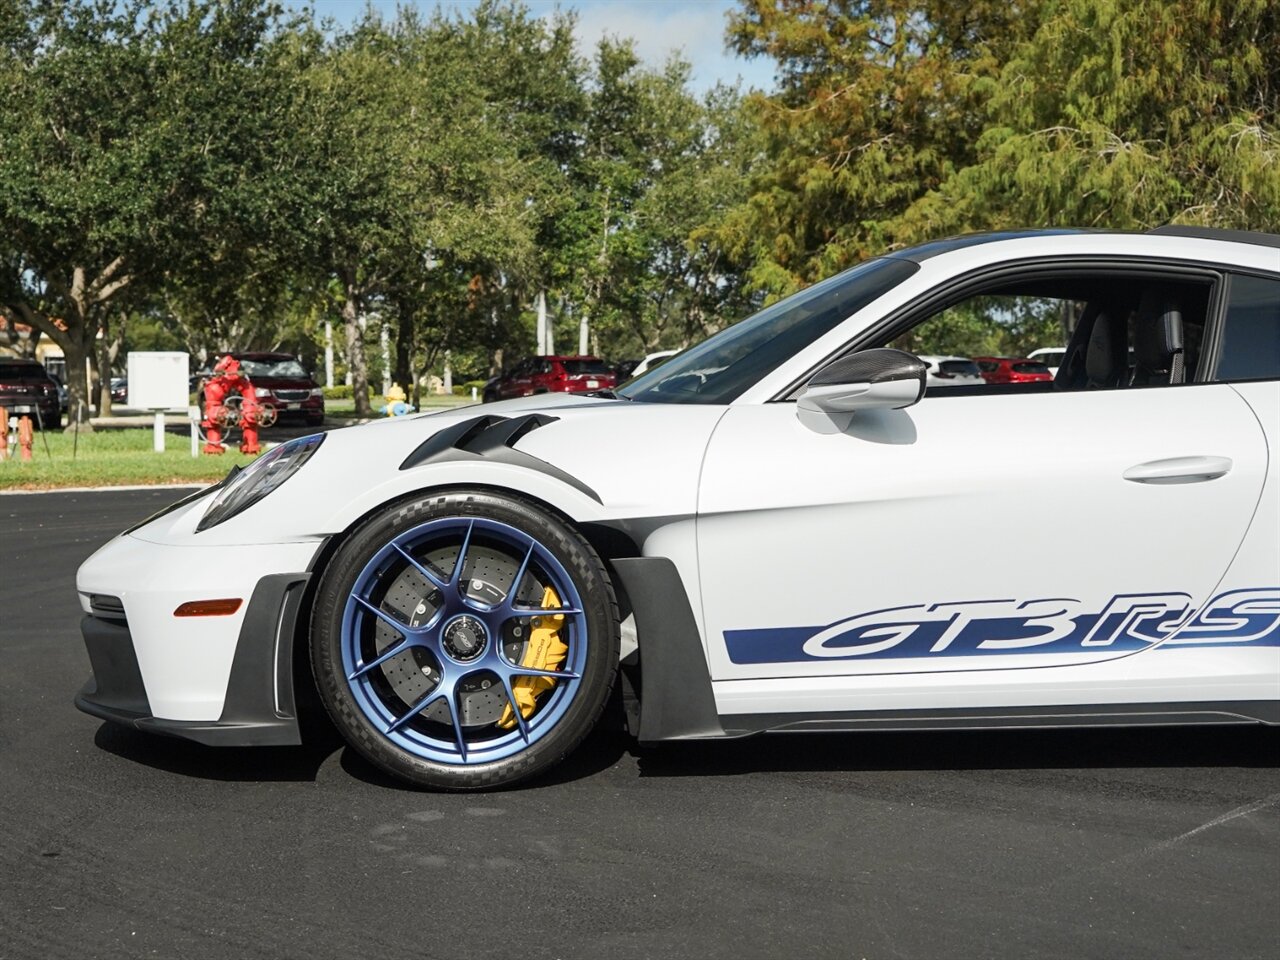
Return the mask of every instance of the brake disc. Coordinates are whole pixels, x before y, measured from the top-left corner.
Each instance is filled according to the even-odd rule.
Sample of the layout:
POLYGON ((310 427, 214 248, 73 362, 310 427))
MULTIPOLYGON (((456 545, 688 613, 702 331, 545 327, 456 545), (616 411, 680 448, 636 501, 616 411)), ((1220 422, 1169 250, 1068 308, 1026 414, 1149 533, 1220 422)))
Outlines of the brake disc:
MULTIPOLYGON (((507 596, 521 560, 482 543, 473 542, 469 547, 464 570, 465 594, 472 600, 489 606, 507 596)), ((413 628, 429 622, 440 602, 439 589, 407 563, 383 596, 381 606, 395 617, 413 628)), ((421 647, 414 647, 382 664, 379 670, 398 698, 408 705, 419 701, 439 683, 439 667, 432 653, 421 647)), ((463 727, 487 726, 498 722, 508 701, 497 676, 478 673, 459 686, 459 705, 463 727)), ((501 640, 507 659, 519 663, 525 652, 530 634, 528 617, 507 621, 501 640)), ((418 559, 446 578, 451 574, 458 547, 451 545, 429 551, 418 559)), ((381 652, 401 640, 399 633, 381 620, 375 621, 375 650, 381 652)), ((449 709, 442 701, 422 713, 423 719, 450 726, 449 709)), ((535 583, 518 597, 524 603, 529 595, 541 595, 541 587, 535 583)), ((525 581, 531 583, 537 579, 530 575, 525 581)))

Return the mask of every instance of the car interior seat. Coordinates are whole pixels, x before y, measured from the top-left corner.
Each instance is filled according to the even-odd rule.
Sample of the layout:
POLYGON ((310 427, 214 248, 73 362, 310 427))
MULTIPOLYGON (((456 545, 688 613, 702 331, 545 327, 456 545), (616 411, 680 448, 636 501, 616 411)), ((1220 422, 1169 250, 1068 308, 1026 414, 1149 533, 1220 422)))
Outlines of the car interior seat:
POLYGON ((1109 307, 1092 302, 1086 309, 1073 333, 1054 383, 1056 390, 1108 389, 1123 385, 1127 369, 1126 326, 1113 320, 1113 315, 1123 317, 1124 313, 1113 313, 1109 307))
POLYGON ((1149 288, 1143 293, 1136 315, 1134 337, 1135 367, 1131 383, 1136 386, 1174 384, 1183 384, 1185 372, 1182 310, 1178 303, 1164 291, 1149 288))

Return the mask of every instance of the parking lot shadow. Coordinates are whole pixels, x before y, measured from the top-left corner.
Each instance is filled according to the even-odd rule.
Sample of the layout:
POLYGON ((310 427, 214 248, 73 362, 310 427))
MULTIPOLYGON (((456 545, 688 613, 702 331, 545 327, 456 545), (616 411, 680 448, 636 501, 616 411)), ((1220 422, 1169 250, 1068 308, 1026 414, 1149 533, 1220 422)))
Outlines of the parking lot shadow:
POLYGON ((315 781, 318 769, 334 751, 341 748, 338 743, 324 743, 298 747, 211 747, 180 739, 141 732, 114 723, 102 723, 94 737, 95 745, 106 752, 132 762, 188 777, 224 781, 300 782, 315 781))
MULTIPOLYGON (((131 762, 191 778, 235 782, 315 782, 320 767, 336 752, 340 752, 339 765, 353 778, 378 787, 401 790, 418 789, 381 771, 353 749, 344 745, 337 735, 309 735, 306 745, 291 747, 211 747, 179 739, 142 732, 111 723, 103 723, 95 733, 94 744, 103 751, 131 762)), ((614 765, 625 754, 631 741, 612 725, 592 732, 566 759, 539 777, 516 785, 515 789, 533 786, 546 786, 586 778, 614 765)))
POLYGON ((725 775, 767 772, 1059 769, 1171 767, 1280 767, 1280 729, 1258 726, 1232 726, 1062 729, 763 734, 736 740, 673 742, 639 749, 641 775, 663 777, 725 775))

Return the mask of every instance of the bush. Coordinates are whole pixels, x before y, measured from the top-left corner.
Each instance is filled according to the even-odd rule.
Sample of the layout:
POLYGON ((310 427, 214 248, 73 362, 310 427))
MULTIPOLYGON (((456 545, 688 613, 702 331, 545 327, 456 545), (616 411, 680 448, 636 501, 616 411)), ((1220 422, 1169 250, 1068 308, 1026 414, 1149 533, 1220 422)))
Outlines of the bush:
MULTIPOLYGON (((324 398, 329 399, 339 400, 348 399, 352 399, 354 395, 352 386, 344 384, 331 387, 323 388, 324 398)), ((376 395, 373 385, 369 383, 368 388, 368 396, 372 397, 376 395)))
POLYGON ((473 388, 476 390, 477 397, 482 394, 486 380, 471 380, 459 385, 455 385, 452 391, 454 396, 460 396, 469 397, 473 388))

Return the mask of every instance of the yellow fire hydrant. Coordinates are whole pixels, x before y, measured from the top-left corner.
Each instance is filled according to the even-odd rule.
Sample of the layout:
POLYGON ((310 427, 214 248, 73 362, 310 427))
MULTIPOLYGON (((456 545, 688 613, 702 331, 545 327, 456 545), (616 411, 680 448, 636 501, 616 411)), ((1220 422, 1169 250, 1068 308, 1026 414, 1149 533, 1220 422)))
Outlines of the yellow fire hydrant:
POLYGON ((406 402, 406 395, 400 385, 393 385, 388 391, 385 396, 386 403, 381 411, 388 416, 403 416, 414 411, 413 407, 406 402))

